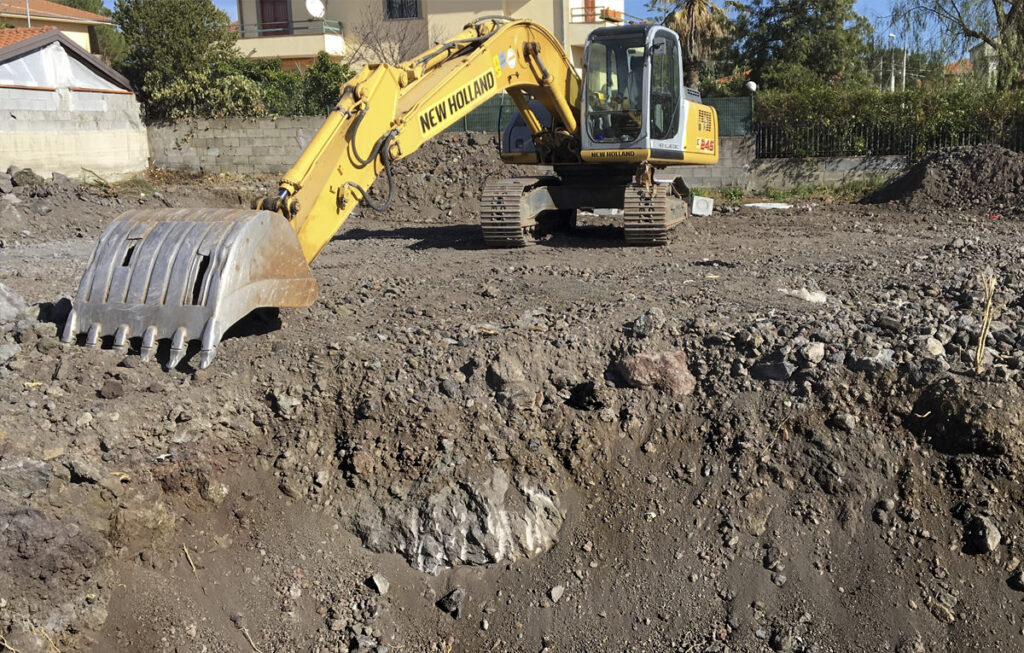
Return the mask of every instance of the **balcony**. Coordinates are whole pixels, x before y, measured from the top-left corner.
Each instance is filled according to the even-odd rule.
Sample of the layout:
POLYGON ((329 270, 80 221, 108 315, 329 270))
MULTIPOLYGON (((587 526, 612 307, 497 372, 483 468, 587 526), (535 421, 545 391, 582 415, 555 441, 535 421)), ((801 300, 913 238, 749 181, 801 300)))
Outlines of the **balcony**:
POLYGON ((594 26, 605 26, 603 25, 593 25, 598 23, 611 24, 623 23, 624 19, 623 11, 616 10, 606 7, 584 7, 573 7, 570 12, 570 22, 573 24, 590 24, 594 26))
POLYGON ((582 62, 584 44, 591 31, 598 28, 622 23, 624 19, 622 11, 604 6, 577 6, 570 9, 568 23, 565 27, 565 43, 571 54, 571 58, 576 66, 580 66, 582 62))
POLYGON ((342 33, 343 25, 338 21, 321 19, 316 20, 277 22, 266 22, 255 24, 244 24, 236 26, 239 37, 237 47, 243 55, 258 59, 277 58, 284 60, 307 60, 315 57, 320 50, 334 56, 344 55, 345 45, 342 33))

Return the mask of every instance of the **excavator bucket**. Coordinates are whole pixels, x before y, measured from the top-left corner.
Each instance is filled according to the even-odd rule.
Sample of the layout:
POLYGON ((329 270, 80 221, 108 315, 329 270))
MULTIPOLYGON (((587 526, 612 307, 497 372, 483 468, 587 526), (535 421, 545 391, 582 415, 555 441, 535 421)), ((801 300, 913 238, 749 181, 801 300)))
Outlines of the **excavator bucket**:
POLYGON ((281 215, 272 212, 222 209, 163 209, 128 211, 106 226, 86 269, 62 335, 63 342, 70 342, 84 332, 86 347, 95 347, 111 334, 114 349, 127 349, 129 338, 141 336, 141 359, 151 359, 159 339, 171 339, 168 369, 176 367, 186 353, 190 340, 201 340, 199 368, 207 368, 226 329, 253 310, 262 307, 306 307, 317 297, 317 286, 291 226, 281 215))

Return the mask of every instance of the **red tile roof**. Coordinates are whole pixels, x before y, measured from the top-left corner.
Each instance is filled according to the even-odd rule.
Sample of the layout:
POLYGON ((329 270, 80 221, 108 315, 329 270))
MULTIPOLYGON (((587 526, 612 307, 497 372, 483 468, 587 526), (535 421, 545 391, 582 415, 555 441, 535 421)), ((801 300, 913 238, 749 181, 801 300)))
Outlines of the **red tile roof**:
POLYGON ((45 32, 57 29, 53 26, 43 26, 45 27, 17 28, 0 29, 0 50, 14 44, 36 36, 45 32))
POLYGON ((944 75, 949 76, 959 76, 969 74, 973 69, 973 62, 968 58, 967 58, 949 63, 944 66, 944 75))
MULTIPOLYGON (((79 9, 62 5, 46 0, 28 0, 29 10, 32 17, 56 19, 101 23, 112 23, 111 18, 79 9)), ((21 16, 26 16, 25 0, 0 0, 0 13, 21 16)))

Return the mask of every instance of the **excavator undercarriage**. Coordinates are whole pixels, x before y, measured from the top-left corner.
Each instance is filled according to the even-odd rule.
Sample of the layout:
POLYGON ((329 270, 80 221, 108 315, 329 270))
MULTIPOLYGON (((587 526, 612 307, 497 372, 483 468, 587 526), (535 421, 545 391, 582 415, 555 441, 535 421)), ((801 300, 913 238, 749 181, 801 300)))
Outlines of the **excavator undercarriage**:
POLYGON ((627 244, 637 246, 667 245, 669 231, 685 218, 687 210, 685 202, 674 194, 671 185, 656 183, 646 166, 628 166, 618 171, 602 170, 600 175, 585 167, 560 169, 561 176, 526 177, 492 180, 485 185, 482 196, 480 222, 484 241, 487 246, 497 248, 524 247, 532 244, 542 235, 575 227, 579 210, 616 209, 621 216, 620 225, 627 244))

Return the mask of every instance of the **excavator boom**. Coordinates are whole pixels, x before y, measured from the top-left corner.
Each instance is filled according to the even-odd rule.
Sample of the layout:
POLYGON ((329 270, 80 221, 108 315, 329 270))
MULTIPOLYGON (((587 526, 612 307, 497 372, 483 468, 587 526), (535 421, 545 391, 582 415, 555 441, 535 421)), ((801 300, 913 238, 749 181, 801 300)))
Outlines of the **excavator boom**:
POLYGON ((209 366, 225 329, 257 307, 306 307, 314 301, 318 290, 308 267, 361 202, 377 209, 389 205, 396 191, 390 164, 409 155, 494 95, 508 91, 535 139, 540 163, 579 163, 578 128, 580 79, 559 42, 547 30, 533 22, 495 18, 477 20, 453 38, 400 65, 372 64, 341 88, 341 99, 292 169, 284 175, 277 195, 254 202, 253 211, 197 210, 134 211, 122 215, 105 228, 85 272, 61 337, 66 343, 83 336, 86 346, 98 346, 107 338, 116 349, 127 349, 132 338, 139 338, 142 358, 153 356, 158 340, 171 339, 166 365, 175 368, 187 354, 190 341, 200 341, 199 368, 209 366), (374 203, 367 190, 382 173, 389 187, 383 206, 374 203), (531 107, 530 100, 539 101, 555 120, 543 127, 531 107))
POLYGON ((388 186, 387 206, 395 191, 389 163, 408 156, 490 98, 507 90, 539 140, 550 143, 547 158, 551 163, 567 157, 578 162, 578 153, 568 155, 557 148, 571 149, 579 113, 580 79, 560 44, 546 29, 532 22, 489 19, 473 23, 454 38, 399 66, 376 64, 368 66, 343 89, 340 102, 292 169, 284 175, 278 196, 264 201, 261 206, 288 215, 307 260, 311 262, 338 230, 359 202, 373 203, 365 192, 379 175, 386 175, 388 186), (530 108, 528 96, 538 100, 558 120, 550 129, 542 127, 530 108))

